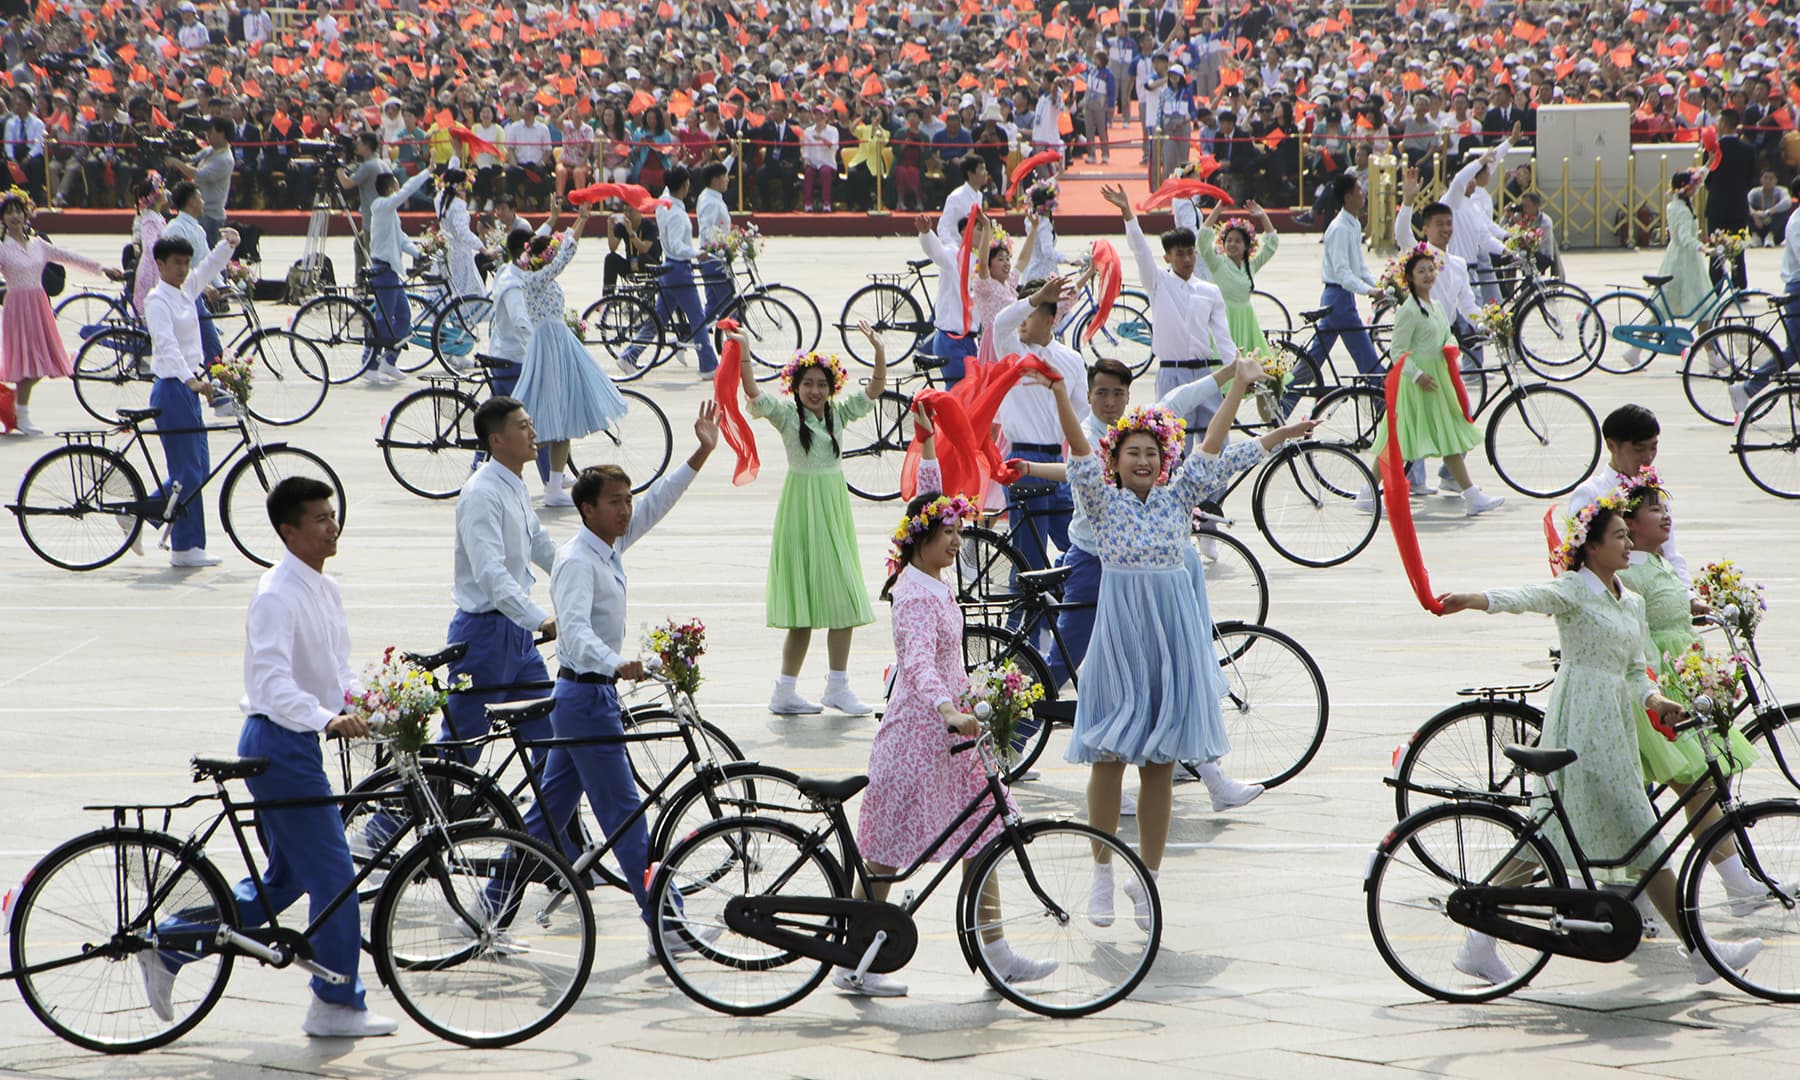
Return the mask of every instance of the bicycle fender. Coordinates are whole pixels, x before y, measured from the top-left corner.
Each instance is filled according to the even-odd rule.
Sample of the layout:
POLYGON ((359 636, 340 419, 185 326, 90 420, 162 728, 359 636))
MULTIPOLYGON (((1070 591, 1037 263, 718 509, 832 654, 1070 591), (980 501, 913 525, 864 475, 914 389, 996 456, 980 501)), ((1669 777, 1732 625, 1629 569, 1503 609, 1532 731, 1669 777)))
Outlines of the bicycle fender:
POLYGON ((723 920, 733 932, 810 958, 852 968, 857 967, 879 931, 887 934, 868 971, 884 974, 899 970, 910 961, 917 947, 917 928, 911 916, 893 904, 832 897, 734 896, 727 901, 723 920), (820 932, 796 932, 787 926, 818 927, 820 932), (826 916, 826 919, 796 919, 792 916, 826 916))
POLYGON ((1457 889, 1447 898, 1446 913, 1459 924, 1523 946, 1593 962, 1616 962, 1632 954, 1642 938, 1642 919, 1634 904, 1617 894, 1604 890, 1477 886, 1457 889), (1561 918, 1613 924, 1612 932, 1578 931, 1559 932, 1548 927, 1551 913, 1561 918), (1529 917, 1543 926, 1513 920, 1514 913, 1535 912, 1529 917))

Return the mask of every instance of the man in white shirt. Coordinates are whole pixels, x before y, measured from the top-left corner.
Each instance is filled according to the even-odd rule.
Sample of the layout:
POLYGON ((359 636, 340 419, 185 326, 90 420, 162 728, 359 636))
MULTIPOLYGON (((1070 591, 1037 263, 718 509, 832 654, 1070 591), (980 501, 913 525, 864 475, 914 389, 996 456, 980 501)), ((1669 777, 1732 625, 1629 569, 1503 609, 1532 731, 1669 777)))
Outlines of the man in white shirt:
POLYGON ((238 233, 227 227, 219 243, 190 274, 190 264, 196 249, 187 237, 165 233, 151 249, 160 279, 145 298, 144 319, 151 341, 151 368, 155 377, 149 404, 160 411, 156 420, 167 463, 168 480, 154 498, 165 503, 173 496, 178 503, 170 524, 171 566, 200 567, 216 565, 222 560, 205 552, 205 504, 197 497, 210 472, 210 455, 199 396, 212 393, 204 374, 209 359, 204 353, 196 303, 210 278, 224 268, 238 244, 238 233))
MULTIPOLYGON (((1782 305, 1781 316, 1786 339, 1785 347, 1777 354, 1756 367, 1747 381, 1728 386, 1728 392, 1735 411, 1740 414, 1746 410, 1751 398, 1762 391, 1778 372, 1794 366, 1800 359, 1800 213, 1790 213, 1784 231, 1783 251, 1779 266, 1782 283, 1782 295, 1792 298, 1782 305)), ((1792 193, 1800 198, 1800 179, 1792 183, 1792 193)))
MULTIPOLYGON (((551 578, 551 595, 558 620, 556 704, 550 720, 557 739, 579 739, 623 735, 617 682, 644 679, 644 661, 624 658, 628 585, 622 555, 671 511, 716 447, 719 435, 714 402, 703 401, 694 425, 697 447, 686 461, 655 482, 634 505, 631 478, 617 465, 586 468, 574 484, 573 497, 584 528, 557 550, 551 578)), ((547 842, 564 834, 584 791, 602 833, 614 841, 612 853, 646 923, 654 926, 647 903, 648 832, 642 818, 624 828, 639 806, 639 794, 624 743, 552 747, 544 764, 545 797, 525 815, 525 830, 547 842)), ((671 937, 667 943, 679 951, 686 942, 671 937)))
POLYGON ((1348 348, 1359 372, 1367 377, 1383 372, 1383 360, 1371 341, 1356 304, 1356 296, 1376 294, 1379 285, 1364 263, 1361 215, 1365 196, 1359 178, 1346 172, 1331 179, 1333 200, 1340 208, 1326 231, 1320 306, 1332 309, 1318 321, 1318 333, 1310 356, 1323 371, 1332 348, 1341 337, 1348 348))
POLYGON ((273 29, 273 20, 271 15, 263 9, 261 0, 250 0, 241 18, 241 37, 244 44, 257 45, 267 42, 272 35, 273 29))
POLYGON ((1140 102, 1140 117, 1143 139, 1143 151, 1142 164, 1148 164, 1151 145, 1151 136, 1160 126, 1161 98, 1168 79, 1169 57, 1163 53, 1150 54, 1151 40, 1146 34, 1142 44, 1144 52, 1136 62, 1135 83, 1137 95, 1140 102))
MULTIPOLYGON (((179 237, 186 240, 194 254, 209 251, 215 244, 208 239, 206 228, 200 219, 204 211, 204 198, 194 181, 180 181, 170 188, 169 205, 177 214, 165 228, 163 236, 167 238, 179 237)), ((211 312, 205 305, 206 300, 216 298, 218 289, 225 284, 221 275, 209 274, 197 278, 199 291, 194 298, 201 341, 200 361, 204 364, 222 355, 223 349, 211 312)))
MULTIPOLYGON (((208 775, 242 779, 257 802, 320 800, 318 804, 260 812, 268 860, 260 882, 247 877, 234 888, 239 928, 259 927, 306 895, 316 913, 332 902, 354 881, 354 869, 338 806, 323 765, 320 734, 357 739, 370 734, 366 720, 344 711, 346 695, 363 692, 349 665, 350 639, 340 588, 322 569, 337 550, 338 531, 332 487, 312 477, 287 477, 275 485, 265 501, 269 520, 288 551, 281 562, 262 574, 247 613, 241 709, 245 716, 236 750, 242 760, 222 759, 208 775)), ((301 1028, 308 1036, 342 1038, 391 1034, 397 1022, 368 1011, 359 970, 362 937, 357 903, 342 903, 311 938, 312 959, 296 964, 312 972, 312 1000, 301 1028)), ((150 1008, 164 1023, 174 1020, 173 989, 185 952, 172 948, 137 953, 150 1008)), ((158 925, 159 937, 172 940, 185 933, 216 933, 219 927, 190 925, 177 916, 158 925)))
POLYGON ((1510 139, 1502 139, 1498 144, 1476 154, 1453 177, 1445 191, 1442 201, 1454 212, 1455 228, 1449 250, 1466 261, 1476 290, 1485 303, 1499 302, 1501 296, 1495 279, 1491 256, 1504 253, 1505 230, 1496 223, 1491 195, 1487 189, 1493 175, 1493 162, 1503 160, 1510 147, 1510 139))
POLYGON ((432 182, 435 174, 423 169, 401 185, 392 172, 383 172, 376 180, 376 196, 369 205, 365 218, 369 240, 369 284, 373 293, 377 316, 364 350, 362 378, 376 384, 400 382, 406 378, 396 364, 398 349, 411 333, 411 315, 403 281, 405 256, 418 253, 418 248, 403 232, 398 211, 414 194, 432 182))
MULTIPOLYGON (((937 267, 939 275, 934 313, 935 332, 929 352, 943 361, 940 372, 948 387, 953 387, 965 377, 967 360, 978 352, 977 331, 982 328, 972 312, 968 312, 966 328, 962 295, 962 266, 968 262, 973 280, 973 263, 989 225, 984 215, 979 217, 967 251, 963 252, 961 225, 966 224, 967 218, 958 223, 954 241, 948 244, 941 238, 947 214, 940 218, 935 232, 928 217, 920 214, 916 222, 921 248, 937 267)), ((979 204, 969 206, 967 213, 981 215, 979 204)))
POLYGON ((34 113, 32 98, 28 92, 19 91, 14 96, 0 136, 4 139, 3 151, 8 162, 18 166, 26 178, 23 186, 35 201, 41 204, 45 199, 47 172, 45 153, 46 124, 34 113))
POLYGON ((732 230, 729 208, 723 195, 730 182, 730 169, 722 162, 710 162, 699 170, 700 190, 696 204, 697 238, 701 249, 700 272, 705 294, 706 313, 702 320, 710 323, 723 313, 735 294, 733 269, 723 258, 709 253, 707 249, 722 250, 732 230))
MULTIPOLYGON (((1571 495, 1567 511, 1572 515, 1577 514, 1617 488, 1624 477, 1636 477, 1644 467, 1654 464, 1658 451, 1660 424, 1652 411, 1642 405, 1628 404, 1609 412, 1602 425, 1602 433, 1608 452, 1608 461, 1590 478, 1577 487, 1571 495)), ((1660 552, 1683 583, 1691 588, 1692 580, 1687 560, 1676 550, 1673 522, 1669 534, 1660 552)))
POLYGON ((969 212, 983 205, 983 192, 990 179, 985 161, 976 154, 967 153, 954 163, 964 182, 947 196, 936 227, 938 239, 948 248, 955 249, 962 243, 961 227, 969 212))
POLYGON ((537 123, 538 105, 528 99, 521 108, 521 119, 508 124, 504 130, 505 150, 509 164, 505 173, 508 189, 516 199, 528 195, 543 199, 550 194, 554 170, 551 166, 552 140, 548 126, 537 123))
POLYGON ((183 2, 178 9, 180 23, 177 30, 176 41, 184 56, 191 56, 207 48, 210 43, 210 34, 206 26, 199 21, 197 8, 192 2, 183 2))
MULTIPOLYGON (((684 200, 691 183, 690 173, 683 165, 669 167, 665 174, 665 191, 655 213, 657 232, 663 251, 663 267, 659 281, 656 311, 658 321, 664 326, 669 326, 676 308, 686 316, 692 337, 685 342, 673 343, 677 347, 691 347, 699 351, 699 376, 710 379, 718 364, 701 298, 694 279, 695 265, 700 256, 699 243, 686 211, 684 200)), ((655 326, 647 326, 622 357, 627 366, 633 365, 656 330, 655 326)))
MULTIPOLYGON (((1086 366, 1075 350, 1053 339, 1059 306, 1066 298, 1067 278, 1050 277, 1032 296, 1014 302, 997 314, 989 331, 995 335, 995 356, 1030 355, 1044 360, 1066 380, 1079 417, 1087 415, 1086 366)), ((1010 389, 996 413, 1014 458, 1030 462, 1064 462, 1064 448, 1055 395, 1049 388, 1021 383, 1010 389)), ((1031 570, 1042 569, 1050 564, 1046 539, 1064 554, 1070 547, 1069 527, 1074 504, 1067 483, 1059 483, 1051 493, 1025 496, 1017 484, 1007 489, 1007 505, 1015 543, 1031 570)))

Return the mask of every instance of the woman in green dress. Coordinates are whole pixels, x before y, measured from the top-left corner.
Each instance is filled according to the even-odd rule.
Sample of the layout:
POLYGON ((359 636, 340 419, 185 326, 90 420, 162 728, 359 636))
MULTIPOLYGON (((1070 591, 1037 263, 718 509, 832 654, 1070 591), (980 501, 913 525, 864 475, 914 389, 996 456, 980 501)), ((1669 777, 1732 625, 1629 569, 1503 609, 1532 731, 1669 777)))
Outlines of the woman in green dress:
MULTIPOLYGON (((1657 816, 1644 788, 1636 738, 1638 717, 1648 709, 1671 721, 1681 718, 1682 706, 1659 693, 1646 672, 1649 637, 1642 599, 1617 579, 1628 565, 1633 542, 1618 501, 1609 497, 1589 507, 1566 523, 1560 557, 1563 573, 1546 584, 1473 593, 1448 593, 1438 597, 1444 615, 1470 610, 1551 615, 1557 621, 1562 660, 1548 702, 1539 745, 1576 750, 1579 758, 1550 777, 1586 854, 1594 860, 1620 859, 1657 824, 1657 816)), ((1509 982, 1515 975, 1503 952, 1515 947, 1471 930, 1454 962, 1456 969, 1490 985, 1509 982)), ((1697 982, 1707 983, 1718 975, 1695 949, 1678 914, 1676 875, 1665 865, 1649 881, 1647 894, 1668 925, 1681 930, 1697 982)), ((1759 939, 1715 943, 1720 957, 1742 971, 1762 948, 1759 939)), ((1666 846, 1654 838, 1631 858, 1629 866, 1647 873, 1666 846)), ((1571 850, 1554 820, 1545 829, 1567 864, 1573 864, 1571 850)))
MULTIPOLYGON (((1697 218, 1692 206, 1692 198, 1705 176, 1705 169, 1676 172, 1671 179, 1671 195, 1665 209, 1669 241, 1657 274, 1672 278, 1660 288, 1670 314, 1678 321, 1692 316, 1712 289, 1712 285, 1697 218)), ((1696 333, 1704 332, 1710 324, 1702 320, 1696 327, 1696 333)))
POLYGON ((871 712, 850 688, 847 672, 853 628, 874 621, 858 553, 857 537, 841 463, 842 437, 849 423, 870 413, 885 386, 886 356, 880 337, 865 323, 860 328, 874 349, 874 366, 864 389, 841 397, 848 377, 839 358, 817 353, 797 355, 778 376, 785 398, 763 394, 756 383, 747 338, 734 333, 744 351, 740 382, 752 416, 764 418, 781 433, 789 467, 774 518, 766 593, 767 625, 787 630, 779 676, 771 699, 770 712, 786 715, 819 713, 824 706, 855 716, 871 712), (822 704, 803 699, 795 687, 814 629, 826 628, 829 670, 822 704))
MULTIPOLYGON (((1396 298, 1393 332, 1389 349, 1390 363, 1401 365, 1402 375, 1396 398, 1398 437, 1403 458, 1409 462, 1437 456, 1460 487, 1468 517, 1500 507, 1505 497, 1484 495, 1473 482, 1464 459, 1467 451, 1482 444, 1482 432, 1463 413, 1445 350, 1456 341, 1442 307, 1429 296, 1438 276, 1438 257, 1430 247, 1422 243, 1406 254, 1386 283, 1396 298)), ((1389 417, 1382 417, 1375 437, 1374 452, 1378 459, 1389 438, 1389 417)), ((1375 509, 1373 492, 1364 492, 1356 503, 1370 513, 1375 509)))
POLYGON ((1221 226, 1217 222, 1223 203, 1215 204, 1197 233, 1197 251, 1224 297, 1231 337, 1240 353, 1266 349, 1267 343, 1251 301, 1255 285, 1254 275, 1277 253, 1278 237, 1266 212, 1253 200, 1244 205, 1256 220, 1256 227, 1240 217, 1228 220, 1221 226))

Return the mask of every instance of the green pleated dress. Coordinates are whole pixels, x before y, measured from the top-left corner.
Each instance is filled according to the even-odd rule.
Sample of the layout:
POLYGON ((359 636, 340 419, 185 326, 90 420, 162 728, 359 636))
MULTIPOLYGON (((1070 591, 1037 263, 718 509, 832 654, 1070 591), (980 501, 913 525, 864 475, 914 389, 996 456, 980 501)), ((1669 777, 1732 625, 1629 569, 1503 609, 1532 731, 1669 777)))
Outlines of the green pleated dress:
MULTIPOLYGON (((750 401, 749 414, 767 420, 780 432, 788 458, 788 471, 775 514, 766 591, 766 625, 777 628, 838 629, 870 624, 874 618, 860 563, 850 499, 839 456, 822 419, 805 413, 794 400, 765 393, 750 401), (811 430, 811 450, 803 449, 799 435, 802 422, 811 430)), ((841 447, 848 423, 871 412, 874 404, 859 390, 829 405, 837 441, 841 447)))
POLYGON ((1278 236, 1271 232, 1260 236, 1255 254, 1250 258, 1248 271, 1215 249, 1217 229, 1202 226, 1197 235, 1197 251, 1205 263, 1215 285, 1220 289, 1225 301, 1230 335, 1240 353, 1267 348, 1267 341, 1251 302, 1254 287, 1253 274, 1261 270, 1278 250, 1278 236))
MULTIPOLYGON (((1618 574, 1618 579, 1644 599, 1652 649, 1651 667, 1661 669, 1663 657, 1679 656, 1700 640, 1693 628, 1688 590, 1670 563, 1658 553, 1632 552, 1632 564, 1618 574)), ((1672 744, 1652 725, 1646 712, 1640 710, 1637 720, 1638 749, 1645 779, 1651 782, 1691 784, 1706 774, 1699 732, 1685 732, 1672 744)), ((1707 733, 1727 774, 1737 774, 1758 758, 1755 750, 1735 726, 1726 737, 1707 733)), ((1679 694, 1665 684, 1663 692, 1679 701, 1679 694)))
MULTIPOLYGON (((1397 306, 1389 354, 1392 362, 1407 365, 1399 380, 1396 405, 1399 416, 1399 438, 1402 455, 1407 461, 1460 455, 1482 444, 1482 431, 1463 415, 1443 348, 1454 341, 1449 323, 1438 301, 1427 301, 1424 306, 1411 297, 1397 306), (1414 381, 1411 372, 1421 368, 1435 380, 1435 390, 1427 391, 1414 381)), ((1378 427, 1373 451, 1379 457, 1388 439, 1388 418, 1384 416, 1378 427)))

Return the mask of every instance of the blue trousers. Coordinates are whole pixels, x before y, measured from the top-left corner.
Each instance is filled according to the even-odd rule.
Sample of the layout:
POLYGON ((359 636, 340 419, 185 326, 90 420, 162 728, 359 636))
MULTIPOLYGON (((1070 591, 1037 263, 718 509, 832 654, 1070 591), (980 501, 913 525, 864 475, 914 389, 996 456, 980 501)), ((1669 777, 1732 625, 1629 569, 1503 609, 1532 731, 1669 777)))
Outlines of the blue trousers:
MULTIPOLYGON (((328 802, 320 805, 258 811, 267 841, 268 864, 259 883, 250 877, 235 885, 234 894, 242 928, 263 926, 305 894, 309 899, 309 918, 316 918, 353 880, 355 874, 338 807, 328 802)), ((239 755, 265 757, 271 762, 267 772, 245 781, 253 798, 259 801, 329 799, 333 793, 325 772, 319 735, 285 729, 262 715, 252 715, 245 720, 238 745, 239 755)), ((361 935, 357 903, 352 896, 309 938, 316 962, 333 971, 355 977, 360 961, 361 935)), ((361 1009, 366 1007, 361 977, 335 986, 316 976, 310 982, 315 995, 326 1002, 361 1009)), ((195 926, 179 915, 158 926, 165 933, 195 926)), ((180 967, 181 958, 166 951, 160 955, 172 969, 180 967)))
MULTIPOLYGON (((1018 485, 1007 488, 1007 501, 1012 543, 1019 550, 1030 569, 1040 570, 1050 566, 1046 538, 1061 552, 1069 549, 1068 531, 1073 509, 1072 497, 1068 484, 1060 483, 1053 493, 1020 497, 1018 485)), ((1012 455, 1023 460, 1038 462, 1062 462, 1062 452, 1020 448, 1015 445, 1012 455)), ((1042 488, 1041 484, 1032 481, 1027 488, 1042 488)))
MULTIPOLYGON (((658 283, 657 316, 665 327, 670 324, 674 310, 678 309, 686 316, 690 329, 690 342, 699 350, 701 374, 715 371, 718 361, 712 343, 706 313, 702 306, 700 291, 694 280, 692 266, 688 261, 666 261, 658 283)), ((651 332, 647 327, 625 355, 626 361, 635 362, 651 332)))
MULTIPOLYGON (((1787 340, 1784 352, 1755 368, 1745 385, 1748 394, 1753 397, 1766 387, 1777 372, 1793 366, 1800 361, 1800 299, 1790 301, 1782 306, 1781 317, 1787 340)), ((1800 280, 1789 280, 1784 283, 1784 294, 1794 296, 1800 293, 1800 280)))
POLYGON ((384 263, 372 263, 370 282, 375 301, 374 320, 370 340, 366 343, 363 358, 363 371, 372 370, 384 359, 391 363, 397 358, 398 345, 411 334, 410 308, 399 273, 384 263))
MULTIPOLYGON (((649 861, 649 836, 642 816, 621 836, 618 831, 637 809, 640 801, 624 743, 552 748, 543 767, 544 801, 531 807, 524 818, 527 831, 543 841, 566 834, 580 796, 584 793, 605 836, 618 837, 611 851, 645 919, 649 922, 645 876, 649 861)), ((615 687, 559 679, 555 689, 556 707, 550 719, 557 739, 623 735, 620 704, 615 687)))
POLYGON ((1499 303, 1502 298, 1491 256, 1485 253, 1469 263, 1469 269, 1472 287, 1483 304, 1499 303))
POLYGON ((946 363, 939 370, 947 388, 953 387, 965 377, 965 360, 976 355, 978 350, 978 340, 973 333, 957 336, 939 328, 931 341, 930 353, 935 356, 946 358, 946 363))
MULTIPOLYGON (((1057 628, 1065 649, 1052 649, 1048 661, 1053 680, 1059 688, 1083 662, 1093 631, 1096 609, 1089 607, 1058 612, 1057 628)), ((1102 577, 1102 563, 1098 556, 1076 544, 1069 547, 1060 558, 1060 565, 1070 568, 1070 573, 1064 584, 1062 598, 1064 603, 1096 604, 1102 577)))
MULTIPOLYGON (((155 496, 166 501, 170 484, 180 483, 182 501, 191 500, 176 511, 172 521, 170 544, 174 551, 204 549, 206 540, 204 502, 196 496, 207 479, 210 469, 210 450, 205 431, 190 430, 185 433, 161 435, 168 477, 155 496)), ((152 385, 150 405, 162 411, 155 423, 159 429, 198 429, 205 424, 198 396, 181 379, 161 378, 152 385)))
POLYGON ((705 257, 700 261, 700 274, 704 289, 706 314, 703 321, 710 325, 723 316, 726 308, 736 295, 735 280, 732 269, 721 260, 705 257))
POLYGON ((203 358, 208 364, 223 355, 223 345, 216 328, 215 320, 204 299, 195 300, 196 312, 198 316, 203 358))
POLYGON ((1340 338, 1344 341, 1360 373, 1364 375, 1378 375, 1384 371, 1384 365, 1365 328, 1352 293, 1338 285, 1326 284, 1321 295, 1321 304, 1332 309, 1319 323, 1319 332, 1311 353, 1313 359, 1323 370, 1331 350, 1340 338))

